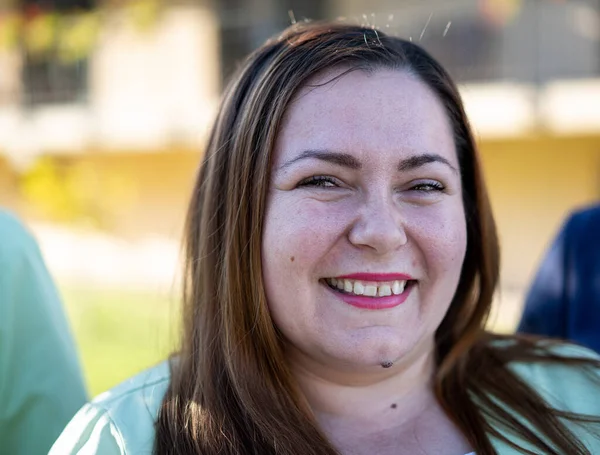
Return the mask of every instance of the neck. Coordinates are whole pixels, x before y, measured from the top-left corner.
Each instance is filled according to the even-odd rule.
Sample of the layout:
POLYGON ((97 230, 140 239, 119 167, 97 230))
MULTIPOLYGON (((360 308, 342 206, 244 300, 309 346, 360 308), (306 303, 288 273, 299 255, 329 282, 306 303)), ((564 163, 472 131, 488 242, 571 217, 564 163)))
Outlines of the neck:
POLYGON ((359 371, 340 370, 312 362, 298 355, 290 356, 294 359, 292 366, 295 376, 302 391, 317 420, 324 427, 333 422, 371 426, 376 422, 384 421, 397 426, 416 418, 435 401, 432 382, 435 367, 434 358, 434 347, 433 342, 414 351, 389 367, 375 366, 359 371))

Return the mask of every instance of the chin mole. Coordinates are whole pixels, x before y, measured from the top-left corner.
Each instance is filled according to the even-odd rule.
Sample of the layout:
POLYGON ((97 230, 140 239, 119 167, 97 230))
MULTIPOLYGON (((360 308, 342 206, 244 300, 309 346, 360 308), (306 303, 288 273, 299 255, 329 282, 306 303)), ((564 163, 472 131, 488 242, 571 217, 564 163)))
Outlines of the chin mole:
POLYGON ((385 361, 381 363, 381 367, 386 368, 391 368, 389 367, 393 366, 393 362, 389 361, 385 361))
POLYGON ((290 259, 291 262, 294 262, 295 261, 295 257, 293 256, 291 256, 290 259))
POLYGON ((392 409, 396 409, 397 408, 397 404, 396 403, 392 403, 394 404, 390 404, 392 405, 390 406, 392 409))

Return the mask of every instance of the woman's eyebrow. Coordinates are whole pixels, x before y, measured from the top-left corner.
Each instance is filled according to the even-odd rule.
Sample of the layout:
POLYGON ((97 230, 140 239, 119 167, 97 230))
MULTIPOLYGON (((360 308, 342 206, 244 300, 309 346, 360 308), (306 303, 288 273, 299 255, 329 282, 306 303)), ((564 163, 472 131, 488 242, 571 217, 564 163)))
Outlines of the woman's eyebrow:
MULTIPOLYGON (((299 161, 307 159, 316 159, 352 169, 357 170, 362 169, 362 163, 356 158, 350 154, 330 151, 331 150, 305 150, 297 156, 281 165, 278 170, 282 170, 299 161)), ((437 162, 442 163, 451 168, 454 173, 459 174, 458 170, 445 158, 438 154, 426 153, 411 156, 400 161, 397 168, 398 171, 403 172, 415 169, 427 164, 437 162)))
POLYGON ((445 158, 443 156, 436 154, 419 154, 407 158, 400 161, 398 168, 399 171, 409 171, 430 163, 439 162, 444 164, 451 168, 454 173, 459 174, 458 170, 445 158))
POLYGON ((352 169, 356 170, 361 168, 362 164, 357 159, 351 155, 346 153, 335 152, 328 150, 305 150, 294 158, 288 161, 279 167, 280 171, 299 161, 306 159, 316 159, 328 162, 352 169))

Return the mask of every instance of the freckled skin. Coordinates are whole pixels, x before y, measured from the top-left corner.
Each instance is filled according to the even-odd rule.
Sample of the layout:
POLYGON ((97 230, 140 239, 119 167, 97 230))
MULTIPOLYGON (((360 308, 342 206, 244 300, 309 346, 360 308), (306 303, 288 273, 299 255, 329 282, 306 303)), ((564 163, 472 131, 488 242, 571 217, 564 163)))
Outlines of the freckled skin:
MULTIPOLYGON (((382 367, 384 362, 396 362, 415 353, 433 349, 434 334, 448 308, 457 287, 466 248, 466 227, 459 174, 443 163, 430 163, 413 170, 401 172, 397 169, 400 160, 416 155, 435 153, 448 160, 455 169, 459 167, 450 126, 442 105, 426 85, 404 71, 378 70, 371 74, 355 71, 320 87, 302 90, 288 109, 274 152, 274 161, 266 214, 262 249, 263 275, 269 307, 275 323, 286 339, 289 358, 294 362, 321 364, 340 370, 358 372, 382 367), (322 279, 359 272, 408 274, 419 281, 403 304, 386 310, 363 310, 346 304, 323 283, 322 279), (363 164, 360 170, 351 169, 312 158, 300 160, 286 167, 280 167, 306 150, 325 149, 351 155, 363 164), (326 176, 336 183, 328 186, 302 185, 303 181, 314 176, 326 176), (416 191, 415 184, 425 182, 442 182, 444 191, 416 191)), ((315 83, 327 82, 341 70, 336 70, 316 77, 315 83)))

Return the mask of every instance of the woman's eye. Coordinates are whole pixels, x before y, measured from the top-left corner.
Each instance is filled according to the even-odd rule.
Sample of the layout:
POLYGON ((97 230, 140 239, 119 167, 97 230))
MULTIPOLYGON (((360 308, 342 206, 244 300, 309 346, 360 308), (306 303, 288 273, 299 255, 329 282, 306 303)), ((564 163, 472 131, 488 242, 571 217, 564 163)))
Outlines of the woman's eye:
POLYGON ((414 185, 409 189, 416 191, 427 193, 432 192, 439 192, 444 190, 445 188, 440 182, 434 181, 429 181, 425 182, 420 182, 414 185))
POLYGON ((313 176, 308 178, 301 181, 298 185, 300 187, 311 187, 309 186, 318 187, 329 188, 329 187, 333 188, 339 186, 336 180, 330 177, 326 176, 313 176))

